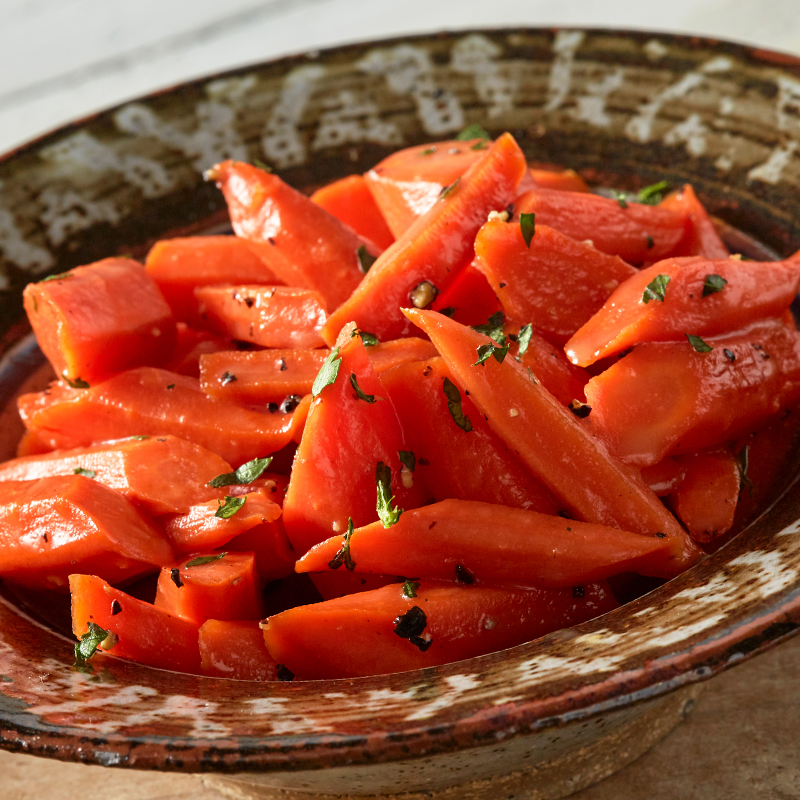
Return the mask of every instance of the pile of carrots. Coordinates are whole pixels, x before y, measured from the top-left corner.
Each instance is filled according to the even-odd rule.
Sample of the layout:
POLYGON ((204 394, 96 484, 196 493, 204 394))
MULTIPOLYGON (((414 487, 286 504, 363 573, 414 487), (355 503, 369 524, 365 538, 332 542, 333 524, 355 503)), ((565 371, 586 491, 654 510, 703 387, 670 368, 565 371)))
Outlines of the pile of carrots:
POLYGON ((769 496, 798 429, 792 409, 800 402, 800 338, 789 309, 800 282, 800 255, 764 264, 730 255, 690 185, 669 194, 663 185, 611 196, 591 193, 577 173, 532 169, 510 133, 493 140, 474 126, 457 139, 401 150, 364 175, 352 175, 305 197, 267 169, 226 160, 206 173, 225 194, 235 235, 171 239, 155 243, 143 265, 129 258, 108 258, 27 286, 23 299, 33 329, 58 378, 48 389, 18 399, 25 430, 17 458, 0 465, 0 577, 11 584, 70 596, 77 665, 101 651, 156 667, 249 680, 321 679, 387 673, 432 666, 507 648, 610 611, 637 591, 679 574, 749 521, 769 496))

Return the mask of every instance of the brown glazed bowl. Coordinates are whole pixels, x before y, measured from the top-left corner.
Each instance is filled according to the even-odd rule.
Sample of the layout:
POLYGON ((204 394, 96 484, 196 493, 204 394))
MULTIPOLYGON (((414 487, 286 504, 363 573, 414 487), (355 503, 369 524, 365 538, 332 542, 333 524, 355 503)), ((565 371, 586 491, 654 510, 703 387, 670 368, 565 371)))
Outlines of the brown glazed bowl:
MULTIPOLYGON (((200 177, 203 169, 224 158, 268 161, 289 183, 306 189, 367 168, 398 147, 451 136, 469 123, 479 123, 494 134, 510 129, 532 161, 573 167, 594 183, 633 189, 664 178, 674 184, 691 181, 716 217, 783 256, 800 248, 800 59, 717 41, 633 32, 531 29, 449 33, 354 45, 271 62, 175 87, 68 126, 0 159, 0 259, 2 263, 2 404, 24 385, 35 385, 38 360, 21 314, 20 293, 25 281, 119 252, 141 255, 158 236, 214 229, 227 218, 220 192, 200 177)), ((100 656, 91 675, 72 668, 72 642, 7 599, 0 599, 0 745, 11 750, 114 767, 206 773, 230 797, 360 796, 554 798, 573 792, 635 758, 668 731, 690 707, 699 682, 784 640, 800 627, 800 503, 794 466, 786 472, 782 497, 748 530, 686 573, 607 616, 506 651, 427 670, 351 680, 261 684, 176 674, 100 656)), ((2 417, 2 457, 11 456, 20 428, 12 409, 2 417)))

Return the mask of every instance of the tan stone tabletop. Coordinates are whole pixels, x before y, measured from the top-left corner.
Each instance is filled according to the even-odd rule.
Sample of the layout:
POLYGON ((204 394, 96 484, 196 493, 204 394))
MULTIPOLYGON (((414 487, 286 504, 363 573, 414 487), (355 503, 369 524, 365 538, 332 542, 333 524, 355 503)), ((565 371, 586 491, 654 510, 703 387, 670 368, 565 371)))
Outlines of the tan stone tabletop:
MULTIPOLYGON (((800 636, 737 667, 707 683, 692 714, 661 743, 624 770, 597 785, 572 796, 574 800, 790 800, 800 797, 800 636)), ((219 793, 203 785, 200 776, 118 770, 51 761, 26 755, 0 752, 0 799, 5 800, 75 800, 79 798, 103 800, 224 800, 219 793)))

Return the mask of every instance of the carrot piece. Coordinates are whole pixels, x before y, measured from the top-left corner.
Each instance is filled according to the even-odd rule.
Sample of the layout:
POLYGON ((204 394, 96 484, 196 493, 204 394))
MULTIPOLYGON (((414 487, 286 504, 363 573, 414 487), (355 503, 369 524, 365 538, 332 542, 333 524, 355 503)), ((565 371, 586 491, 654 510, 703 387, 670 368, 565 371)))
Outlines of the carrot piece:
POLYGON ((271 522, 265 522, 237 535, 227 543, 227 547, 232 551, 245 551, 254 553, 256 569, 260 579, 265 583, 281 579, 293 573, 296 555, 288 539, 282 516, 271 522))
POLYGON ((264 639, 272 657, 302 679, 345 678, 396 672, 439 665, 511 647, 563 627, 578 624, 613 609, 617 604, 604 584, 588 584, 582 593, 565 590, 493 588, 481 586, 438 585, 426 582, 416 589, 416 597, 407 598, 397 584, 311 605, 294 608, 269 618, 264 628, 264 639))
POLYGON ((371 366, 360 337, 349 336, 346 329, 340 340, 340 348, 331 352, 331 363, 339 363, 335 381, 321 389, 313 403, 295 459, 284 505, 284 522, 289 539, 298 555, 336 531, 346 531, 349 517, 357 526, 376 520, 376 467, 380 461, 390 468, 392 491, 400 508, 417 507, 428 498, 419 481, 408 490, 401 483, 398 451, 407 449, 399 421, 385 389, 371 366))
POLYGON ((590 365, 599 359, 622 351, 639 342, 684 340, 684 335, 713 336, 740 329, 759 319, 779 316, 788 309, 800 286, 800 256, 777 262, 750 262, 733 259, 717 260, 690 257, 664 260, 640 271, 615 290, 600 310, 567 342, 565 349, 571 361, 582 366, 590 365), (648 289, 655 282, 661 284, 648 289))
POLYGON ((68 577, 72 602, 72 627, 74 635, 79 639, 88 629, 88 623, 92 622, 114 635, 112 640, 99 647, 99 651, 154 667, 198 674, 200 666, 197 626, 160 608, 135 598, 109 585, 99 577, 86 574, 73 574, 68 577))
POLYGON ((642 478, 655 494, 660 497, 666 496, 676 489, 684 477, 686 469, 684 462, 678 458, 668 456, 655 464, 643 467, 641 471, 642 478))
POLYGON ((574 170, 570 169, 560 171, 537 169, 531 168, 529 172, 536 187, 541 188, 577 192, 589 192, 589 188, 583 179, 574 170))
POLYGON ((154 605, 199 626, 209 619, 232 620, 243 619, 258 620, 262 615, 253 553, 232 552, 222 553, 201 552, 183 560, 175 568, 165 567, 160 572, 154 605))
POLYGON ((303 396, 310 393, 314 379, 330 351, 326 349, 275 349, 249 352, 229 351, 200 356, 200 386, 205 393, 215 398, 243 403, 265 405, 282 403, 289 396, 303 396))
POLYGON ((175 343, 176 331, 170 308, 142 265, 128 258, 110 258, 60 274, 58 278, 28 285, 23 294, 25 309, 40 347, 58 376, 74 381, 94 383, 129 368, 145 365, 163 365, 170 357, 175 343))
POLYGON ((563 344, 601 308, 612 292, 624 281, 638 272, 616 256, 609 256, 585 242, 579 242, 545 225, 536 225, 533 237, 527 245, 519 224, 492 219, 482 227, 475 240, 476 266, 486 277, 507 316, 521 322, 529 322, 552 341, 563 344))
POLYGON ((403 577, 397 575, 369 574, 358 574, 345 570, 327 570, 310 574, 310 578, 319 593, 324 600, 331 600, 336 598, 377 589, 392 584, 403 583, 403 577))
POLYGON ((195 294, 200 304, 202 324, 231 338, 254 343, 265 347, 282 348, 314 348, 324 345, 320 331, 326 319, 323 300, 320 294, 313 290, 279 286, 264 287, 252 285, 231 287, 212 286, 196 288, 195 294))
POLYGON ((493 288, 474 262, 471 254, 469 263, 458 272, 449 288, 437 297, 431 306, 431 310, 444 311, 453 319, 467 325, 480 325, 493 314, 500 310, 501 306, 493 288))
POLYGON ((84 446, 117 438, 138 435, 164 435, 167 431, 209 449, 234 466, 276 452, 290 442, 304 423, 307 404, 301 404, 293 414, 255 412, 230 403, 210 398, 202 392, 196 380, 158 369, 144 367, 129 371, 86 390, 57 390, 44 398, 51 402, 47 405, 23 396, 20 401, 27 411, 26 426, 50 449, 63 449, 84 446))
POLYGON ((209 619, 199 629, 200 672, 205 676, 256 681, 277 681, 277 670, 278 666, 268 653, 262 632, 257 621, 241 620, 236 621, 209 619))
POLYGON ((187 513, 193 504, 204 502, 221 496, 220 490, 208 487, 207 483, 218 475, 232 471, 230 465, 214 453, 198 445, 171 435, 160 437, 146 437, 115 441, 10 460, 0 465, 0 481, 32 480, 46 477, 90 472, 97 481, 119 492, 154 515, 169 513, 187 513))
POLYGON ((386 249, 394 242, 395 238, 380 210, 363 176, 359 175, 351 175, 320 188, 312 194, 310 199, 361 236, 373 242, 382 249, 386 249))
POLYGON ((148 274, 158 286, 176 318, 185 321, 196 321, 198 317, 198 304, 193 291, 195 287, 218 284, 280 284, 281 282, 247 240, 235 236, 221 235, 186 237, 162 240, 155 243, 148 254, 145 265, 148 274))
POLYGON ((689 222, 686 235, 671 254, 673 256, 700 256, 710 259, 726 259, 729 254, 728 250, 716 230, 707 212, 699 200, 690 184, 685 184, 679 191, 671 193, 660 202, 659 207, 677 211, 686 215, 689 222))
POLYGON ((709 339, 710 352, 696 352, 691 343, 646 343, 636 346, 630 354, 586 384, 586 400, 593 409, 589 418, 591 429, 615 455, 629 463, 645 466, 657 463, 665 456, 714 446, 746 433, 762 424, 773 414, 800 400, 800 335, 779 320, 765 320, 739 332, 709 339))
POLYGON ((464 432, 453 419, 443 387, 445 379, 453 381, 453 376, 440 357, 423 362, 407 363, 384 373, 382 379, 403 426, 416 459, 415 474, 406 474, 407 479, 423 479, 437 501, 451 498, 475 500, 518 508, 532 509, 546 513, 556 513, 559 507, 547 489, 536 480, 492 430, 467 395, 461 392, 462 411, 470 421, 471 430, 464 432))
MULTIPOLYGON (((244 495, 245 499, 244 505, 231 517, 225 518, 216 515, 223 501, 219 498, 192 506, 187 513, 175 516, 164 522, 164 529, 175 551, 183 554, 202 550, 219 548, 230 542, 234 537, 259 525, 275 521, 281 515, 281 507, 270 499, 264 489, 257 489, 244 495)), ((223 492, 233 487, 225 487, 223 492)))
MULTIPOLYGON (((352 295, 328 320, 323 329, 323 338, 329 343, 333 342, 344 324, 354 320, 359 327, 375 334, 382 340, 407 336, 413 327, 403 317, 400 307, 413 305, 411 293, 426 282, 435 288, 429 294, 446 290, 454 276, 453 270, 465 262, 472 251, 475 235, 491 211, 503 208, 512 198, 515 189, 526 167, 523 153, 510 134, 504 134, 466 171, 461 180, 399 239, 379 257, 352 295)), ((433 297, 418 296, 417 304, 429 304, 433 297)))
POLYGON ((226 161, 215 166, 206 173, 224 193, 235 232, 252 243, 256 250, 286 285, 315 290, 322 296, 326 309, 331 312, 347 299, 364 275, 358 252, 363 247, 374 256, 381 251, 304 195, 290 187, 278 177, 245 163, 226 161))
POLYGON ((485 414, 493 430, 568 510, 582 520, 621 528, 646 535, 664 533, 670 542, 669 558, 665 558, 662 576, 674 575, 688 567, 700 555, 698 550, 671 514, 667 511, 634 470, 613 458, 599 441, 526 370, 508 357, 501 363, 491 356, 480 366, 474 366, 478 347, 491 343, 487 337, 433 312, 406 309, 405 314, 430 336, 460 384, 467 390, 481 413, 485 414))
POLYGON ((177 325, 177 342, 173 356, 166 368, 173 372, 195 378, 199 378, 200 371, 199 362, 201 355, 233 350, 235 346, 234 342, 228 337, 218 335, 206 330, 195 330, 180 321, 177 325))
POLYGON ((0 577, 34 588, 66 589, 68 575, 76 569, 90 569, 117 583, 148 572, 172 560, 172 550, 163 535, 135 509, 131 503, 115 491, 83 475, 49 477, 28 481, 7 481, 0 484, 0 577))
POLYGON ((515 216, 522 213, 536 213, 536 223, 546 225, 580 241, 590 239, 598 250, 611 255, 616 255, 633 264, 661 259, 669 255, 683 238, 687 223, 687 215, 671 209, 631 202, 623 203, 594 194, 538 188, 524 194, 515 200, 515 216))
POLYGON ((732 453, 726 449, 715 450, 679 457, 685 469, 684 478, 670 495, 671 506, 696 542, 708 542, 727 532, 732 527, 740 489, 740 467, 732 453))
MULTIPOLYGON (((664 539, 647 537, 603 525, 579 522, 537 512, 473 501, 452 499, 405 512, 396 525, 386 529, 378 522, 355 530, 349 540, 349 551, 356 572, 412 575, 419 579, 462 580, 482 583, 563 588, 600 580, 622 572, 659 573, 667 545, 664 539)), ((314 547, 297 562, 296 572, 325 572, 344 544, 344 536, 334 536, 314 547)))
POLYGON ((409 337, 401 339, 392 340, 367 347, 366 352, 374 371, 378 374, 382 374, 388 370, 400 364, 432 358, 437 355, 435 348, 429 341, 416 337, 409 337))
POLYGON ((426 144, 403 149, 390 155, 365 174, 365 182, 394 236, 398 238, 421 216, 428 212, 436 202, 443 188, 456 180, 483 155, 487 145, 484 140, 477 139, 468 141, 455 140, 426 144))

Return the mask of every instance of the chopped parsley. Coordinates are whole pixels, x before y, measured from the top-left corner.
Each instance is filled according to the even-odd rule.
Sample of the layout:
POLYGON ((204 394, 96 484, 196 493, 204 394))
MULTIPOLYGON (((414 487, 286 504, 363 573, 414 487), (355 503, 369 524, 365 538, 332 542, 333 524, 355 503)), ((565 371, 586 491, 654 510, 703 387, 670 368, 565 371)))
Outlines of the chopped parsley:
POLYGON ((405 451, 399 450, 398 453, 401 463, 412 473, 415 471, 416 461, 415 453, 412 451, 405 451))
POLYGON ((713 347, 707 343, 699 336, 690 334, 684 334, 695 351, 699 353, 707 353, 713 350, 713 347))
POLYGON ((116 636, 109 631, 105 630, 95 623, 90 621, 88 624, 88 630, 80 636, 80 641, 75 644, 74 652, 76 664, 81 665, 85 664, 96 652, 98 647, 107 640, 109 640, 108 646, 103 649, 111 649, 116 642, 116 636))
POLYGON ((224 519, 228 519, 237 513, 245 504, 247 497, 246 495, 238 497, 230 496, 225 496, 225 503, 218 501, 219 506, 215 513, 215 517, 224 519))
POLYGON ((528 249, 530 249, 531 242, 535 234, 535 213, 521 213, 519 216, 520 228, 523 238, 528 249))
POLYGON ((422 639, 420 635, 424 630, 427 625, 427 618, 423 610, 417 606, 414 606, 405 613, 396 617, 394 621, 395 625, 394 631, 399 637, 407 639, 424 653, 431 645, 433 640, 428 640, 422 639))
POLYGON ((350 383, 356 394, 357 399, 362 400, 370 404, 374 404, 376 401, 375 395, 367 394, 359 387, 355 373, 351 373, 349 379, 350 383))
POLYGON ((272 461, 272 457, 255 459, 245 463, 232 473, 220 474, 207 483, 208 487, 218 488, 231 485, 242 485, 251 483, 259 477, 265 471, 272 461))
POLYGON ((74 469, 73 472, 76 475, 81 475, 93 479, 97 476, 95 471, 86 469, 79 466, 74 469))
POLYGON ((395 498, 392 494, 391 483, 391 469, 382 461, 377 463, 375 476, 377 491, 377 500, 376 509, 380 520, 385 528, 391 527, 398 522, 403 510, 395 507, 394 502, 395 498))
POLYGON ((366 274, 378 258, 369 253, 365 245, 361 245, 357 251, 357 255, 361 272, 366 274))
POLYGON ((62 374, 63 379, 72 389, 86 389, 90 388, 90 384, 81 378, 77 376, 74 380, 69 378, 65 370, 62 374))
POLYGON ((651 249, 653 248, 655 243, 652 235, 647 235, 646 240, 646 245, 647 249, 651 249))
POLYGON ((646 286, 642 298, 642 302, 646 304, 653 300, 665 301, 665 293, 667 285, 670 281, 670 277, 665 274, 659 274, 646 286))
POLYGON ((439 313, 447 317, 452 318, 455 312, 455 307, 451 307, 442 308, 438 310, 438 314, 439 313))
POLYGON ((443 390, 446 397, 449 411, 456 425, 464 431, 469 432, 473 430, 472 424, 468 416, 464 414, 461 401, 461 393, 448 377, 443 378, 443 390))
POLYGON ((643 188, 638 192, 636 198, 639 203, 650 205, 656 205, 661 202, 664 193, 670 190, 670 184, 663 180, 643 188))
POLYGON ((444 187, 443 187, 439 195, 438 200, 443 200, 451 194, 456 188, 460 182, 461 178, 460 175, 454 182, 444 187))
POLYGON ((336 381, 341 363, 341 359, 339 356, 339 347, 334 347, 331 352, 324 362, 312 385, 312 397, 316 398, 320 394, 322 390, 336 381))
POLYGON ((702 298, 721 291, 727 284, 727 280, 716 274, 707 274, 705 278, 702 291, 702 298))
POLYGON ((356 564, 352 557, 350 549, 350 541, 354 531, 352 518, 348 518, 348 528, 343 538, 343 544, 332 560, 328 562, 328 567, 333 570, 339 569, 344 564, 345 568, 350 572, 354 571, 356 564))
POLYGON ((74 276, 72 272, 65 272, 63 273, 50 275, 38 282, 40 283, 49 282, 49 281, 65 279, 70 278, 74 276))
POLYGON ((437 150, 436 146, 432 146, 424 149, 420 152, 420 155, 425 156, 429 156, 434 154, 438 151, 437 150))
POLYGON ((505 318, 502 311, 497 311, 489 317, 487 323, 479 325, 473 327, 474 330, 487 336, 501 346, 505 345, 505 337, 503 329, 505 318))
POLYGON ((184 565, 187 568, 196 567, 220 560, 226 556, 228 552, 223 552, 209 556, 200 556, 193 559, 184 565))
POLYGON ((619 206, 623 209, 627 209, 628 207, 627 196, 625 192, 623 192, 612 190, 611 192, 613 197, 617 202, 619 206))
POLYGON ((473 123, 464 128, 457 136, 456 139, 460 141, 470 141, 474 139, 482 139, 486 140, 490 139, 489 133, 480 125, 476 123, 473 123))
POLYGON ((478 359, 472 366, 483 365, 485 361, 493 356, 498 363, 502 363, 509 350, 509 343, 502 347, 493 342, 492 342, 477 347, 478 359))
POLYGON ((533 331, 532 324, 529 323, 521 328, 518 335, 518 341, 519 345, 518 354, 521 356, 527 352, 532 337, 533 331))
POLYGON ((405 597, 409 598, 413 598, 417 597, 417 590, 421 583, 417 581, 407 580, 402 584, 402 592, 405 597))
POLYGON ((262 161, 258 159, 254 159, 252 163, 258 168, 268 173, 272 173, 273 169, 269 165, 262 161))
POLYGON ((351 334, 351 338, 358 336, 361 338, 362 342, 365 347, 370 347, 378 345, 380 343, 378 337, 372 333, 355 328, 351 334))

